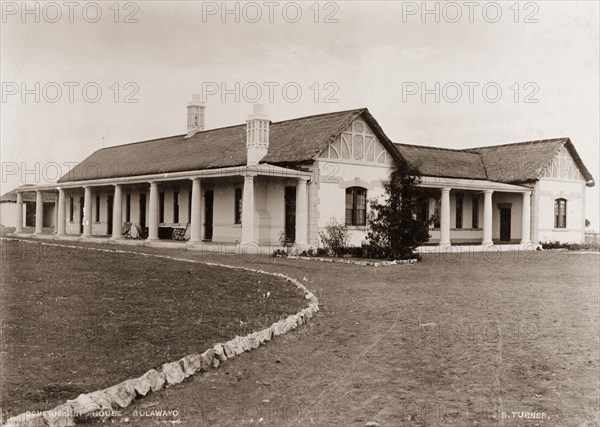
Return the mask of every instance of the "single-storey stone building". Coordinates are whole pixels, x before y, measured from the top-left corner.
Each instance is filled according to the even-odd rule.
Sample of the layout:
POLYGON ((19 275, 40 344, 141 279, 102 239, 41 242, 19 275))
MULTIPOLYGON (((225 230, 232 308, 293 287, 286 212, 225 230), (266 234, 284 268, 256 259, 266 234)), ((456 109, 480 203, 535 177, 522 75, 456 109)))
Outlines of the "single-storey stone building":
MULTIPOLYGON (((81 162, 54 185, 17 188, 17 204, 23 203, 23 193, 36 190, 39 201, 45 192, 57 193, 57 222, 55 233, 58 238, 104 236, 114 239, 143 237, 149 244, 167 239, 186 240, 191 247, 212 243, 270 246, 292 241, 300 247, 319 245, 319 231, 334 219, 349 226, 352 244, 359 245, 365 238, 368 225, 369 200, 383 196, 383 186, 396 162, 402 159, 420 171, 428 199, 420 214, 434 218, 429 243, 443 245, 459 244, 484 245, 507 243, 518 244, 548 240, 579 242, 584 238, 585 190, 595 182, 568 137, 466 149, 448 149, 393 143, 366 108, 271 122, 258 105, 244 124, 216 129, 204 129, 205 107, 196 96, 187 108, 188 128, 185 134, 100 149, 81 162)), ((17 218, 16 233, 22 233, 23 218, 17 218)), ((42 233, 42 220, 36 222, 36 233, 42 233)))

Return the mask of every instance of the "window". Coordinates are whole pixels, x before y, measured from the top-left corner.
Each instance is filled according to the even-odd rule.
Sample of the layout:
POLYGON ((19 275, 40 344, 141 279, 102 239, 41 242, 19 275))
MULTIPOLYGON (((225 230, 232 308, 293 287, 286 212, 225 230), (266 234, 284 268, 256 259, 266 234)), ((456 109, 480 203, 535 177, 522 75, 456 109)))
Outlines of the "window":
POLYGON ((556 228, 566 228, 566 210, 567 202, 565 199, 559 198, 554 201, 554 219, 555 217, 554 226, 556 228))
POLYGON ((434 222, 434 228, 441 228, 441 200, 438 195, 435 201, 435 206, 433 218, 434 222))
POLYGON ((242 212, 242 189, 240 188, 236 188, 235 191, 234 217, 234 223, 237 224, 241 224, 242 212))
POLYGON ((74 221, 74 199, 71 195, 69 202, 69 221, 72 222, 74 221))
POLYGON ((179 223, 179 191, 174 191, 173 196, 173 223, 179 223))
POLYGON ((165 193, 160 191, 159 196, 159 223, 164 223, 165 203, 165 193))
POLYGON ((125 222, 130 222, 131 218, 131 194, 126 194, 126 209, 125 222))
POLYGON ((96 195, 95 202, 95 220, 96 222, 100 222, 100 196, 98 195, 96 195))
POLYGON ((351 187, 346 190, 346 225, 359 226, 366 225, 366 196, 367 190, 360 187, 351 187))
POLYGON ((463 227, 463 202, 464 198, 462 193, 457 193, 455 198, 456 204, 456 221, 455 228, 458 229, 462 229, 463 227))
POLYGON ((424 197, 418 201, 417 219, 421 221, 426 222, 429 220, 429 199, 426 197, 424 197))
POLYGON ((474 195, 472 197, 472 228, 479 228, 478 219, 479 221, 479 201, 478 196, 474 195))

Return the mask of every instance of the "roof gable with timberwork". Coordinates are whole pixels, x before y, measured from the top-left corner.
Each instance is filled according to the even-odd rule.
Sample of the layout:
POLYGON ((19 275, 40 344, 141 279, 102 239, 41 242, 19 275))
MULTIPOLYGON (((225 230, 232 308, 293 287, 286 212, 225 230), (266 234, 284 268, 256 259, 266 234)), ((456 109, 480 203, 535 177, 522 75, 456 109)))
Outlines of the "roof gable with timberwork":
POLYGON ((547 167, 542 172, 541 177, 548 178, 572 181, 585 181, 579 168, 566 146, 563 145, 558 151, 547 167))
POLYGON ((359 118, 350 123, 320 154, 318 158, 336 162, 354 163, 368 165, 392 166, 393 162, 393 157, 383 145, 380 140, 367 123, 363 120, 359 118))

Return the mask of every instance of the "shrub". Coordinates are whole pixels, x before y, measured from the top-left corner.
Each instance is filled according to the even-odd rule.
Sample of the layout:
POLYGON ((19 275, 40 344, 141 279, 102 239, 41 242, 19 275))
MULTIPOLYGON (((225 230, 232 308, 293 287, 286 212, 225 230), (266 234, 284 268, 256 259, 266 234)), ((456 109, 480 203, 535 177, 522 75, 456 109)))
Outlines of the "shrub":
POLYGON ((424 243, 429 237, 429 225, 434 219, 419 218, 419 209, 425 200, 423 190, 417 185, 420 179, 417 171, 405 164, 399 164, 393 172, 389 181, 384 186, 387 198, 385 202, 381 204, 376 201, 371 201, 370 230, 367 236, 369 255, 375 258, 396 259, 405 259, 418 258, 415 252, 416 248, 424 243))
POLYGON ((316 254, 314 248, 313 249, 312 247, 307 250, 302 251, 300 254, 300 256, 310 257, 314 257, 316 254))
POLYGON ((600 244, 591 242, 592 243, 567 243, 556 241, 547 241, 545 242, 539 242, 543 249, 556 249, 579 250, 600 250, 600 244))
POLYGON ((346 225, 338 223, 336 219, 332 219, 323 231, 319 232, 319 236, 327 252, 331 256, 341 256, 345 247, 348 245, 349 237, 349 233, 346 225))
POLYGON ((277 249, 273 252, 272 256, 275 257, 287 257, 287 253, 285 250, 281 249, 277 249))

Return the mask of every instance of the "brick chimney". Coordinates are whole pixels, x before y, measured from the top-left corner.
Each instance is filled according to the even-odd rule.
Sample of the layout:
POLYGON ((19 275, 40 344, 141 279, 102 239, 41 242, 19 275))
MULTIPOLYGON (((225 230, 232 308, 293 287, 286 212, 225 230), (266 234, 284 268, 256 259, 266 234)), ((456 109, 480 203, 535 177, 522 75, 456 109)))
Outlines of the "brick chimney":
POLYGON ((248 116, 246 130, 247 136, 247 140, 246 144, 247 148, 247 165, 257 165, 259 162, 267 153, 269 145, 269 131, 270 121, 267 115, 263 113, 263 104, 254 104, 253 113, 248 116))
POLYGON ((188 138, 199 132, 203 131, 205 126, 205 106, 200 100, 200 94, 193 94, 192 99, 188 104, 187 109, 187 128, 188 132, 185 138, 188 138))

